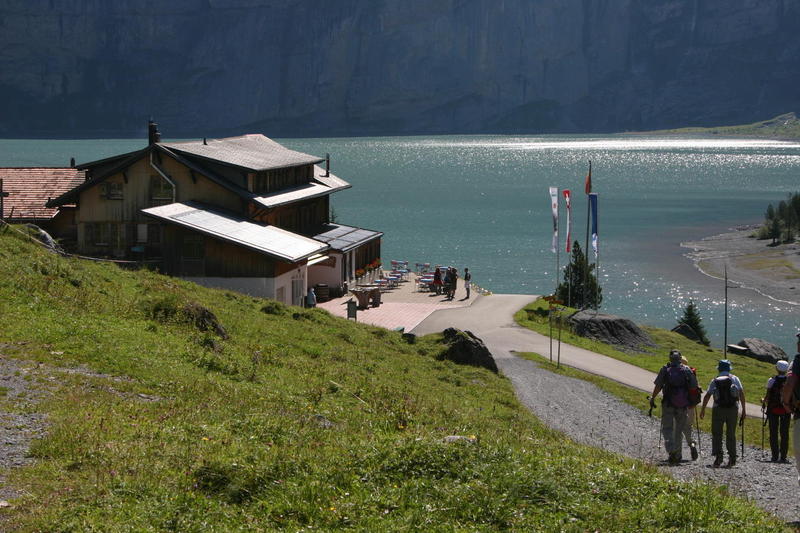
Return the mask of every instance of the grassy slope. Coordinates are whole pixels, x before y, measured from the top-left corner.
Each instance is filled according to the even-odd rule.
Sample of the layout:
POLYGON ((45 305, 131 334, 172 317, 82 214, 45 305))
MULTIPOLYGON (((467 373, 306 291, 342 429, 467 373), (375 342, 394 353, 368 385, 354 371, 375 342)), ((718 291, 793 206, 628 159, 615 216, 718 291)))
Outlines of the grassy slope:
POLYGON ((671 529, 718 530, 737 523, 737 531, 779 529, 781 524, 748 503, 728 496, 722 488, 676 483, 651 467, 572 443, 546 428, 518 404, 508 381, 487 371, 438 360, 441 347, 433 337, 408 346, 393 332, 334 318, 322 310, 300 310, 228 292, 210 290, 151 273, 122 271, 113 266, 58 258, 0 228, 0 352, 36 363, 30 373, 53 393, 36 408, 49 414, 50 433, 31 447, 36 464, 10 473, 10 481, 26 494, 3 511, 19 530, 292 530, 313 525, 315 529, 398 530, 667 530, 671 529), (228 341, 197 330, 174 311, 190 300, 211 308, 231 335, 228 341), (441 438, 450 434, 476 435, 477 444, 442 444, 441 438), (119 378, 58 371, 78 364, 119 378), (335 426, 324 429, 315 414, 328 418, 335 426))
MULTIPOLYGON (((666 330, 645 326, 644 329, 658 346, 647 353, 631 354, 619 351, 607 344, 587 339, 573 334, 566 330, 562 330, 562 342, 576 345, 655 372, 668 361, 668 353, 671 348, 678 348, 687 358, 691 366, 696 368, 700 386, 706 390, 710 381, 717 375, 716 366, 723 353, 691 341, 678 334, 666 330)), ((728 353, 728 358, 732 361, 734 374, 741 378, 748 402, 758 404, 765 391, 767 380, 775 374, 774 366, 743 356, 728 353)), ((571 369, 569 375, 586 379, 644 411, 649 409, 645 393, 622 385, 614 381, 571 369)), ((518 312, 515 316, 516 321, 523 326, 544 334, 548 334, 549 325, 546 318, 532 311, 545 309, 547 304, 542 300, 537 300, 518 312)), ((761 445, 761 429, 760 422, 753 420, 746 423, 746 443, 753 445, 761 445)), ((704 420, 700 421, 701 429, 710 432, 710 412, 704 420)), ((656 402, 659 407, 653 413, 660 415, 660 402, 656 402)), ((747 413, 758 417, 762 413, 747 413)), ((713 406, 713 400, 708 406, 713 406)))
POLYGON ((792 139, 800 138, 800 122, 793 111, 767 120, 742 125, 709 127, 691 127, 667 130, 661 130, 646 132, 650 134, 665 134, 714 135, 765 138, 792 139))

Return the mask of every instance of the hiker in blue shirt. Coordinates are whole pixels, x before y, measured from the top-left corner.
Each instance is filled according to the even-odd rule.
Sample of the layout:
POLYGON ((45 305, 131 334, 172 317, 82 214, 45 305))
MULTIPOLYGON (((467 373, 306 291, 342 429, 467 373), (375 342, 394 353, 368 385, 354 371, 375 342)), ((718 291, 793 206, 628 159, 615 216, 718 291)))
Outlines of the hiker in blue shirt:
POLYGON ((313 287, 309 287, 305 300, 306 300, 306 307, 311 308, 316 307, 317 303, 317 298, 313 287))
MULTIPOLYGON (((655 407, 655 399, 662 390, 664 391, 662 402, 662 431, 669 464, 678 464, 682 458, 682 444, 684 428, 688 420, 688 410, 691 404, 690 397, 690 391, 698 388, 696 377, 689 367, 681 363, 681 353, 677 350, 672 350, 669 356, 670 362, 661 369, 654 382, 655 386, 650 401, 651 407, 655 407)), ((693 458, 697 455, 693 450, 693 458)))
POLYGON ((704 397, 699 418, 704 419, 705 410, 710 398, 714 396, 714 406, 712 414, 712 454, 715 458, 713 467, 719 467, 723 462, 722 441, 723 426, 725 427, 726 447, 729 456, 727 467, 731 467, 735 465, 737 457, 736 450, 736 430, 738 410, 737 404, 741 404, 741 415, 737 423, 743 424, 746 414, 744 390, 738 377, 731 373, 732 365, 729 360, 723 359, 718 362, 718 376, 712 380, 704 397))

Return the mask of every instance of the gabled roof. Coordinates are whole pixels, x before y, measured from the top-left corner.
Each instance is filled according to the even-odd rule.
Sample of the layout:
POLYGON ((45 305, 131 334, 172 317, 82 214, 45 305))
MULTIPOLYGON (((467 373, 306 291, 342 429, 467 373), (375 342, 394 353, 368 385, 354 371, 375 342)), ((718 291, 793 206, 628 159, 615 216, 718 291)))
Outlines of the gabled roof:
POLYGON ((89 169, 91 177, 74 188, 59 195, 47 203, 48 208, 76 202, 80 193, 89 188, 124 170, 142 158, 152 154, 154 150, 170 157, 221 186, 243 198, 253 200, 264 207, 270 208, 300 200, 315 198, 348 188, 350 184, 333 175, 325 176, 324 170, 315 164, 324 161, 317 157, 288 149, 258 133, 229 138, 182 142, 156 143, 139 150, 79 165, 79 169, 89 169), (292 189, 263 196, 259 196, 234 183, 229 179, 219 175, 202 161, 214 162, 248 171, 258 171, 310 164, 314 164, 314 182, 292 189))
POLYGON ((251 171, 259 171, 318 163, 324 160, 318 157, 291 150, 285 147, 261 134, 249 134, 243 136, 219 139, 211 139, 198 141, 159 143, 168 149, 196 157, 219 162, 251 171))
POLYGON ((131 152, 108 158, 91 163, 82 164, 77 167, 82 170, 89 170, 98 165, 103 165, 104 169, 72 189, 57 197, 47 202, 47 207, 53 207, 76 202, 80 193, 85 190, 126 169, 140 159, 149 152, 150 146, 141 150, 131 152))
POLYGON ((312 182, 289 189, 278 191, 264 195, 253 195, 253 201, 263 207, 272 208, 287 204, 310 199, 331 194, 351 187, 349 183, 331 174, 326 177, 325 172, 321 167, 314 165, 314 180, 317 182, 312 182))
POLYGON ((319 229, 320 233, 313 236, 314 240, 325 242, 333 250, 345 252, 381 237, 384 233, 376 231, 336 224, 328 224, 319 229))
POLYGON ((277 227, 258 224, 233 214, 214 209, 196 202, 176 203, 141 210, 145 214, 182 227, 254 250, 287 262, 296 262, 328 249, 328 245, 277 227))
POLYGON ((57 197, 84 182, 84 171, 74 168, 41 168, 0 168, 0 177, 3 181, 3 190, 10 195, 3 199, 3 215, 12 220, 49 220, 58 213, 58 208, 45 207, 49 198, 57 197))

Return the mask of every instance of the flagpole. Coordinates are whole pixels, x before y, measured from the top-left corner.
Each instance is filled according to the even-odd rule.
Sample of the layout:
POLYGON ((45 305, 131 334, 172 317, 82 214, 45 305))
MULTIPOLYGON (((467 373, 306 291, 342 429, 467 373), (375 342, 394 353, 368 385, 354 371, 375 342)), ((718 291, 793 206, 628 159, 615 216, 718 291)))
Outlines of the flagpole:
MULTIPOLYGON (((562 191, 564 197, 566 210, 567 212, 567 226, 565 244, 565 253, 569 254, 571 251, 571 231, 572 227, 571 206, 571 192, 568 188, 562 191)), ((568 261, 565 270, 565 275, 568 287, 568 294, 567 305, 571 308, 572 284, 572 270, 570 267, 570 260, 569 255, 567 257, 568 261)))
POLYGON ((724 266, 724 280, 725 284, 724 295, 724 314, 725 312, 724 321, 724 350, 723 348, 724 359, 727 359, 727 350, 728 342, 727 344, 728 314, 728 287, 727 266, 727 262, 724 266))
POLYGON ((561 342, 561 331, 562 327, 561 312, 561 308, 556 307, 559 311, 558 316, 558 349, 557 368, 560 368, 560 362, 561 342))
MULTIPOLYGON (((558 290, 559 281, 560 267, 560 243, 557 242, 556 249, 556 265, 555 282, 555 286, 553 294, 555 298, 558 290)), ((550 361, 552 364, 552 302, 549 315, 551 316, 551 328, 550 343, 551 347, 550 356, 550 361)), ((556 228, 556 233, 559 233, 560 229, 560 215, 557 219, 556 228)), ((560 351, 560 345, 559 348, 560 351)))
POLYGON ((586 268, 584 269, 583 290, 584 300, 583 304, 586 305, 587 294, 586 287, 588 279, 588 268, 589 264, 588 255, 589 231, 590 209, 590 201, 588 196, 591 191, 591 173, 592 163, 589 159, 589 170, 585 186, 585 193, 587 196, 587 207, 586 230, 586 236, 584 252, 586 260, 586 268))
POLYGON ((552 215, 553 215, 553 228, 554 232, 553 237, 552 248, 556 255, 556 260, 554 276, 555 285, 553 295, 549 300, 548 315, 549 319, 550 341, 550 363, 553 359, 552 318, 553 305, 552 300, 557 293, 560 265, 560 259, 558 238, 559 226, 558 205, 558 189, 550 186, 549 190, 552 215))
MULTIPOLYGON (((595 307, 595 311, 597 311, 599 304, 600 279, 600 272, 599 249, 599 242, 598 244, 596 254, 596 284, 595 307)), ((594 229, 597 234, 599 240, 599 216, 597 207, 596 205, 595 220, 595 227, 594 229)))

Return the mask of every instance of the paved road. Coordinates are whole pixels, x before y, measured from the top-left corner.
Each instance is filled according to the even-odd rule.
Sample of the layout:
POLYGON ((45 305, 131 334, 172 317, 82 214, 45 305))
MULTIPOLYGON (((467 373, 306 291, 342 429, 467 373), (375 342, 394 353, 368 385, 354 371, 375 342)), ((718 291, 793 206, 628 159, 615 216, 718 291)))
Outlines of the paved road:
MULTIPOLYGON (((469 307, 436 311, 414 328, 411 332, 420 335, 439 332, 448 327, 455 327, 462 330, 468 330, 483 340, 499 366, 503 367, 502 360, 514 357, 513 352, 535 352, 546 357, 550 355, 550 341, 549 337, 518 326, 513 320, 513 316, 518 310, 539 297, 534 295, 507 295, 495 294, 479 298, 469 307)), ((630 364, 585 349, 562 343, 560 357, 561 363, 588 372, 609 378, 647 393, 652 392, 653 384, 656 374, 630 364)), ((747 408, 751 416, 760 416, 760 406, 748 402, 747 408)), ((557 343, 553 342, 553 359, 557 356, 557 343)))

